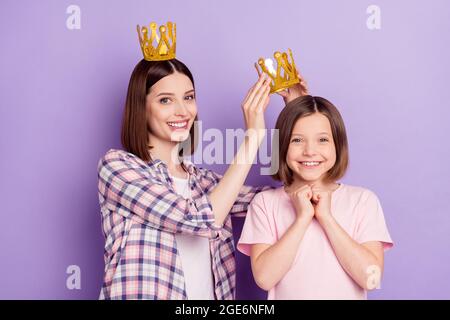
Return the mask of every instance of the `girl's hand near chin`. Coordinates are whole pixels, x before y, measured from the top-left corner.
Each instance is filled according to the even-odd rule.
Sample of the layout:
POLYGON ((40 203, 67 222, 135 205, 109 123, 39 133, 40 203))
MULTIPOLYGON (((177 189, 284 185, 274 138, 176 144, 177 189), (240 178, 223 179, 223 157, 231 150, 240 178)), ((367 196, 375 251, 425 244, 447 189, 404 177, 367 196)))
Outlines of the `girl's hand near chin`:
POLYGON ((331 202, 332 192, 327 190, 322 189, 312 186, 312 196, 311 201, 314 207, 314 215, 319 222, 320 223, 324 219, 331 217, 331 202))

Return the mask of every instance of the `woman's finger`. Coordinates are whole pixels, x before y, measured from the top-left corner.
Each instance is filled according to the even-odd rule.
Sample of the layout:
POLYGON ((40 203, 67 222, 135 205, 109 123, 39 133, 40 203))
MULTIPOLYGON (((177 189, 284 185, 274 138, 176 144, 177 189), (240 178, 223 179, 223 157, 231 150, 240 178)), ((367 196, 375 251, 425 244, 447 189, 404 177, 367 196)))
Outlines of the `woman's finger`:
POLYGON ((267 91, 267 95, 270 90, 270 78, 266 78, 266 79, 263 84, 259 87, 257 92, 255 96, 253 98, 252 105, 251 109, 258 109, 261 101, 261 97, 263 97, 267 91))
POLYGON ((254 87, 253 85, 248 91, 245 98, 244 99, 241 105, 245 112, 246 109, 248 109, 249 103, 248 104, 249 100, 249 97, 252 92, 252 91, 254 87))
POLYGON ((265 113, 266 110, 269 104, 270 100, 270 95, 269 93, 266 97, 264 102, 263 103, 263 112, 265 113))
POLYGON ((268 104, 270 90, 270 86, 267 86, 260 98, 260 99, 257 104, 257 112, 265 111, 266 108, 268 104))
POLYGON ((261 85, 257 88, 255 88, 255 93, 252 100, 250 102, 249 100, 250 104, 249 110, 250 110, 254 111, 258 109, 259 105, 259 101, 261 100, 261 97, 264 93, 270 82, 269 78, 267 77, 261 85))
POLYGON ((285 90, 277 92, 277 94, 283 97, 284 99, 288 97, 289 95, 289 94, 288 90, 285 90))
POLYGON ((247 101, 250 94, 253 89, 253 85, 247 92, 245 98, 244 97, 243 102, 242 104, 244 105, 246 101, 247 101))
POLYGON ((251 107, 255 96, 267 77, 266 73, 262 73, 256 84, 254 86, 250 93, 249 98, 248 96, 247 102, 249 102, 249 107, 251 107))

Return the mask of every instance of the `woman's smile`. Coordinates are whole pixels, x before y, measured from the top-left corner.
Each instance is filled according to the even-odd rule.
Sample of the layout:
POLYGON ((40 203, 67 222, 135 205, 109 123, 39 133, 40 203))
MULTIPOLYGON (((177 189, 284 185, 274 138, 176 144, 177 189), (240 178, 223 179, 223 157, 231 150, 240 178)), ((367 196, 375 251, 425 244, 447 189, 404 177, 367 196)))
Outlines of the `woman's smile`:
POLYGON ((185 119, 183 120, 175 121, 167 122, 167 123, 171 130, 175 131, 186 130, 188 129, 189 119, 185 119))

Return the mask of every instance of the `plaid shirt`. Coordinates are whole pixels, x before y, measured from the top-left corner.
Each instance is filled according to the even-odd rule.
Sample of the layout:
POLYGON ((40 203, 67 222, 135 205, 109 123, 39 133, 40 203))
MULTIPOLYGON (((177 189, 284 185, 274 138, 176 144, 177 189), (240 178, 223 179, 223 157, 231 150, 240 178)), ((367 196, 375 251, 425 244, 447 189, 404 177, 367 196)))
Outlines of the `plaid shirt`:
MULTIPOLYGON (((111 149, 98 163, 98 187, 105 246, 104 254, 105 266, 104 280, 99 299, 187 299, 182 267, 175 240, 175 233, 182 233, 210 238, 210 249, 216 299, 235 299, 235 272, 234 245, 230 215, 226 218, 223 227, 217 227, 208 195, 218 183, 221 176, 209 170, 197 167, 187 160, 182 161, 188 172, 192 198, 185 199, 176 193, 166 166, 160 159, 146 163, 133 154, 124 151, 111 149)), ((234 215, 245 215, 249 203, 257 193, 266 188, 258 188, 243 186, 230 212, 234 215)))

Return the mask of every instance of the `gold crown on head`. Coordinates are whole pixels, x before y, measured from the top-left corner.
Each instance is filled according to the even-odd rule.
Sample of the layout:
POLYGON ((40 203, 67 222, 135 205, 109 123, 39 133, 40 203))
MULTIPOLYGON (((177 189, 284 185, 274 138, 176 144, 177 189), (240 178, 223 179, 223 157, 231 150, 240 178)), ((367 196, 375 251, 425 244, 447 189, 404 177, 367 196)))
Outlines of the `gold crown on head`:
POLYGON ((274 52, 274 57, 277 63, 276 70, 273 65, 273 60, 260 58, 257 65, 255 62, 255 67, 259 75, 261 74, 258 65, 260 66, 261 70, 267 74, 271 77, 272 81, 270 85, 270 93, 274 93, 288 88, 295 84, 300 83, 300 81, 293 57, 291 49, 288 49, 290 57, 291 63, 289 61, 287 53, 274 52))
POLYGON ((160 61, 174 59, 176 51, 176 27, 175 23, 167 22, 167 25, 161 25, 159 28, 159 37, 157 33, 157 24, 153 21, 150 25, 150 35, 147 26, 141 27, 137 24, 137 30, 142 51, 145 60, 150 61, 160 61))

